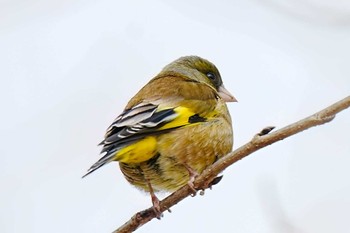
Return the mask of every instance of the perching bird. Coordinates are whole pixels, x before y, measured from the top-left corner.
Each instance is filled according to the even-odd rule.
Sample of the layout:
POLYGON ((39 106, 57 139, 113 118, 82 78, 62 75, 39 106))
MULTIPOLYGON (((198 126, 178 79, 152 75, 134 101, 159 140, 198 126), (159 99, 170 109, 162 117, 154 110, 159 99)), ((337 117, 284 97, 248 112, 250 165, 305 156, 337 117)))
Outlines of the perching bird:
POLYGON ((192 189, 194 178, 218 159, 231 151, 233 144, 233 134, 230 114, 225 103, 237 101, 224 87, 219 71, 211 62, 197 56, 186 56, 178 59, 163 68, 161 72, 147 83, 129 102, 124 110, 107 129, 104 140, 99 144, 103 146, 101 153, 103 157, 90 168, 85 176, 106 164, 112 161, 118 161, 121 170, 128 182, 143 190, 150 192, 155 213, 160 213, 159 201, 153 192, 162 191, 174 191, 188 183, 192 189))

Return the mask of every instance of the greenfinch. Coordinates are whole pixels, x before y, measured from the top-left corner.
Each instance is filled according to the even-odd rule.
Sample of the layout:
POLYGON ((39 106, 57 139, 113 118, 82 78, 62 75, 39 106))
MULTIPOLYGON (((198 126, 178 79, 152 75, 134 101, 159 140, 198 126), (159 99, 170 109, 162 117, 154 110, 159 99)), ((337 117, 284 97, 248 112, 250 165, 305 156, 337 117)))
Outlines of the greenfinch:
POLYGON ((147 83, 128 103, 124 110, 113 122, 108 128, 103 141, 99 144, 102 146, 102 158, 92 165, 85 176, 91 173, 109 162, 118 161, 121 170, 127 181, 138 188, 150 193, 155 211, 160 212, 159 201, 154 192, 159 191, 174 191, 187 184, 193 189, 193 182, 196 176, 209 166, 232 150, 233 142, 233 134, 231 118, 225 102, 236 102, 235 98, 224 86, 219 72, 215 65, 208 61, 197 56, 184 56, 165 66, 161 72, 147 83))

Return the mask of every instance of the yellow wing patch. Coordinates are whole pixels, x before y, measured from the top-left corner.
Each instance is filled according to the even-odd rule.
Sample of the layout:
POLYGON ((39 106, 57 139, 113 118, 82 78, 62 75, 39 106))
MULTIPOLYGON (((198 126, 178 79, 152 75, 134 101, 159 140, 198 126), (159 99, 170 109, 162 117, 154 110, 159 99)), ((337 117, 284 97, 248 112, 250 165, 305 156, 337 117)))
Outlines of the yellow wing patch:
POLYGON ((115 160, 126 163, 140 163, 148 160, 152 158, 157 153, 156 146, 157 142, 155 137, 153 136, 148 136, 143 139, 134 143, 123 148, 117 152, 114 160, 115 160))
MULTIPOLYGON (((157 141, 155 136, 148 136, 144 138, 119 150, 116 154, 114 160, 125 163, 140 163, 146 161, 150 159, 157 154, 157 141)), ((175 118, 159 128, 155 129, 155 133, 157 131, 174 128, 197 124, 198 123, 193 124, 189 123, 189 118, 196 114, 188 108, 184 107, 176 107, 174 110, 177 115, 175 118)), ((165 108, 160 110, 167 109, 165 108)))
POLYGON ((185 126, 190 124, 189 121, 189 117, 193 116, 195 113, 191 110, 189 108, 183 107, 179 106, 181 107, 176 107, 174 110, 178 116, 177 117, 160 128, 159 129, 161 130, 175 128, 182 126, 185 126))

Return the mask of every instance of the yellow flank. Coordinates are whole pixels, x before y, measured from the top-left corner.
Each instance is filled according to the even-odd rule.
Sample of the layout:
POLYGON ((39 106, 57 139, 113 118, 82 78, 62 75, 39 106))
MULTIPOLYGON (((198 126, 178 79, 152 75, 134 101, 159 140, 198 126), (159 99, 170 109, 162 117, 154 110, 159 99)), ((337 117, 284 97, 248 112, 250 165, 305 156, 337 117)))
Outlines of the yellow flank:
POLYGON ((116 153, 115 160, 118 161, 125 163, 140 163, 146 161, 150 159, 157 153, 156 148, 156 143, 157 145, 156 138, 153 136, 148 136, 143 139, 128 146, 127 146, 116 153))
POLYGON ((161 127, 160 130, 174 128, 181 126, 184 126, 190 124, 188 121, 189 121, 189 117, 195 114, 191 109, 184 107, 179 106, 174 109, 178 116, 173 120, 161 127))

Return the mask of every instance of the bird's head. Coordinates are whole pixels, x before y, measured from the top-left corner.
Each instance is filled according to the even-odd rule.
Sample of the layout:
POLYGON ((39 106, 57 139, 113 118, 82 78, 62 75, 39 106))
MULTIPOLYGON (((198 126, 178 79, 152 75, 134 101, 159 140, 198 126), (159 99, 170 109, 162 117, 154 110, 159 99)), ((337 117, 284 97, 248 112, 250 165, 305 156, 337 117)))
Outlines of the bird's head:
POLYGON ((197 56, 186 56, 178 59, 168 65, 164 67, 163 72, 168 71, 179 73, 193 81, 204 83, 208 85, 212 88, 216 90, 217 94, 226 102, 237 102, 234 96, 224 87, 222 79, 218 69, 215 65, 207 60, 197 56))

